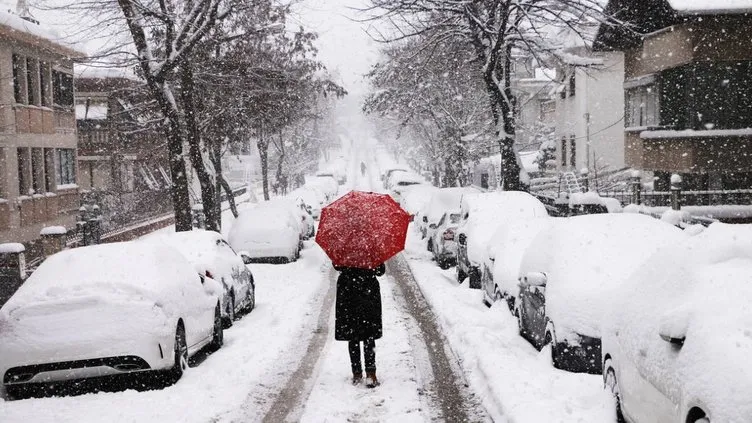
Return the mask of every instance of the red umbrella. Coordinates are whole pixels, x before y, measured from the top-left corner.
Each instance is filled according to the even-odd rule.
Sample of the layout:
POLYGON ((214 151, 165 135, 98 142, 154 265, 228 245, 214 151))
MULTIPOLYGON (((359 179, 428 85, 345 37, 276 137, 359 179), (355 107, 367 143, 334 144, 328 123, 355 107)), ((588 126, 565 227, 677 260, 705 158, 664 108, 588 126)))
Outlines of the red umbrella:
POLYGON ((399 252, 404 249, 410 215, 405 211, 388 195, 357 191, 351 191, 322 210, 316 241, 327 254, 335 266, 366 268, 375 268, 399 252))

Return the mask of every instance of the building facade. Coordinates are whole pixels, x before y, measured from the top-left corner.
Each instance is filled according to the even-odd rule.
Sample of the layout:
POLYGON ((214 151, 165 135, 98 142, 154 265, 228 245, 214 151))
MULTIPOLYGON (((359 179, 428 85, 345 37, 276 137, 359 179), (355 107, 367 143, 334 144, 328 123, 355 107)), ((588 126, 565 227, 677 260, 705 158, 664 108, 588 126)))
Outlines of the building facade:
POLYGON ((76 160, 77 152, 76 124, 74 110, 73 60, 82 54, 58 42, 40 24, 0 10, 0 107, 0 242, 14 242, 29 243, 39 238, 40 230, 47 226, 63 226, 69 229, 74 229, 79 203, 79 195, 76 160))
POLYGON ((104 230, 123 226, 135 221, 169 212, 171 207, 169 164, 164 138, 154 123, 159 120, 153 104, 146 94, 143 83, 127 76, 98 75, 94 72, 85 72, 79 74, 76 79, 75 111, 78 136, 78 167, 79 185, 85 202, 98 205, 102 213, 102 224, 104 230))
POLYGON ((597 49, 623 51, 625 55, 625 157, 627 165, 652 172, 655 177, 655 190, 668 190, 672 173, 679 173, 683 178, 683 189, 690 190, 752 189, 752 56, 752 7, 749 3, 727 0, 702 3, 685 0, 663 0, 652 2, 637 0, 611 0, 606 9, 632 25, 636 32, 605 26, 600 29, 595 44, 597 49))
POLYGON ((624 77, 624 67, 623 56, 620 52, 594 53, 590 48, 582 46, 570 51, 571 56, 579 59, 579 63, 563 64, 558 72, 562 81, 556 92, 556 136, 556 162, 558 171, 580 171, 587 168, 591 174, 605 171, 625 168, 625 155, 623 121, 624 115, 624 92, 621 85, 624 77), (587 65, 583 66, 583 60, 587 65))

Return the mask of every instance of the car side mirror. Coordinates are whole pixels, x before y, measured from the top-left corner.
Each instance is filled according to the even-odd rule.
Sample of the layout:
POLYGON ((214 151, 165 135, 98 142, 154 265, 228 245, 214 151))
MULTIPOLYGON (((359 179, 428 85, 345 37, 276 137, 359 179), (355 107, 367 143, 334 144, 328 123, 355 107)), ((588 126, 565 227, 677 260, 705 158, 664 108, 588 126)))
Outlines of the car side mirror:
POLYGON ((667 313, 661 317, 658 328, 659 336, 665 341, 671 344, 679 347, 683 346, 686 339, 686 334, 688 327, 689 317, 687 311, 683 310, 675 310, 667 313))
POLYGON ((250 264, 252 261, 250 256, 246 251, 242 251, 238 253, 239 255, 242 259, 245 265, 246 264, 250 264))
POLYGON ((520 278, 520 286, 530 286, 545 287, 547 283, 547 275, 542 272, 528 272, 520 278))

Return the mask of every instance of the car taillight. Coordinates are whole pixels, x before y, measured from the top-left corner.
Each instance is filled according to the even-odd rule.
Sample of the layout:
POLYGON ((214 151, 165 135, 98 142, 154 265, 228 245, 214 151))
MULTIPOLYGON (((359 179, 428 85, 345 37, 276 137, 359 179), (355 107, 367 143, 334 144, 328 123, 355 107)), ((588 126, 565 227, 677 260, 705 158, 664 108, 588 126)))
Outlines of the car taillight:
POLYGON ((455 237, 454 230, 452 229, 447 229, 443 234, 443 239, 446 240, 454 240, 454 235, 455 237))

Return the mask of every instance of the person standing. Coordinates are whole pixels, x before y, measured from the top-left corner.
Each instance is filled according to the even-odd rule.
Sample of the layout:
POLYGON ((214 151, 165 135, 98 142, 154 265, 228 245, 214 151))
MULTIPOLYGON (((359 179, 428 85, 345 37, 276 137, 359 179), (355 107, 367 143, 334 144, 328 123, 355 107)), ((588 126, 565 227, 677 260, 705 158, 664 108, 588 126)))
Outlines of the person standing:
POLYGON ((366 386, 372 388, 380 384, 376 376, 375 351, 375 340, 382 337, 382 309, 379 282, 376 276, 382 276, 386 271, 383 263, 373 269, 366 269, 350 267, 334 267, 340 274, 337 281, 335 316, 335 339, 339 341, 348 341, 348 348, 353 376, 351 381, 355 385, 360 384, 363 379, 363 367, 361 363, 361 342, 363 345, 363 355, 366 375, 365 382, 366 386))

